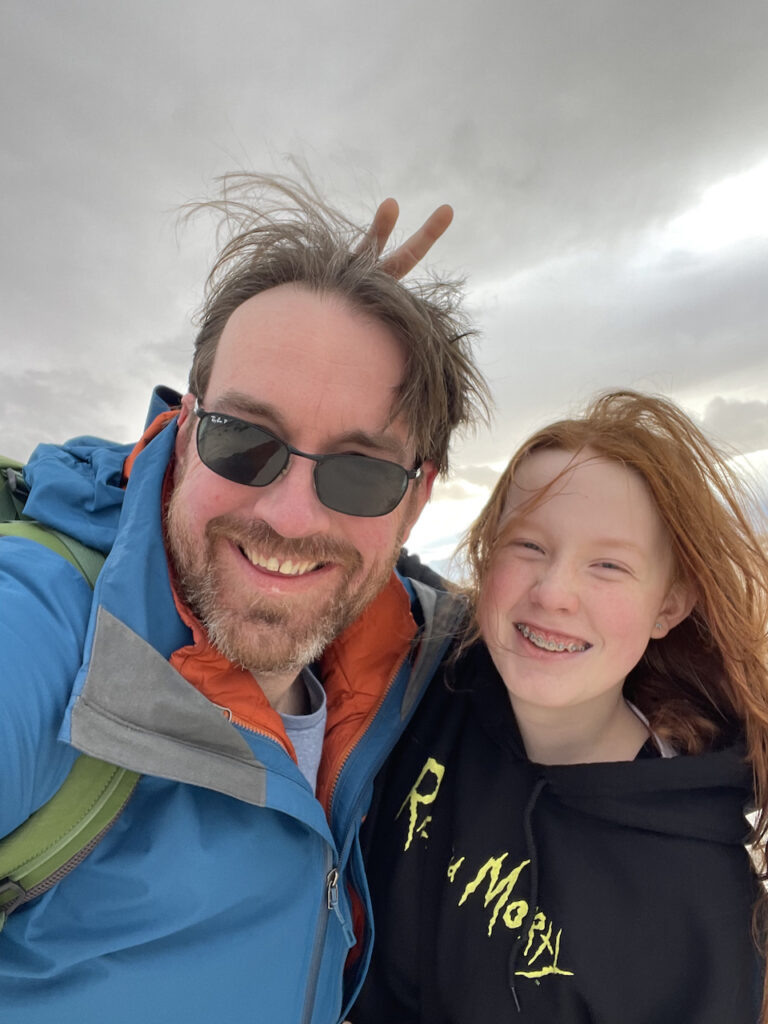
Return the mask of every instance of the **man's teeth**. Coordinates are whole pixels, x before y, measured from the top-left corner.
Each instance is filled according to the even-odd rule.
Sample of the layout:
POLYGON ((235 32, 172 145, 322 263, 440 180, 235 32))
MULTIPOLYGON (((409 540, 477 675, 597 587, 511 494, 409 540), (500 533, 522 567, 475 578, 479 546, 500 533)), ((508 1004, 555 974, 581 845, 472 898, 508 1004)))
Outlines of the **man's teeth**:
POLYGON ((290 560, 280 561, 274 557, 266 557, 249 551, 245 549, 241 549, 248 560, 255 566, 273 572, 289 576, 296 576, 308 573, 319 567, 321 563, 308 561, 294 562, 290 560))
POLYGON ((574 641, 567 642, 548 639, 544 636, 536 633, 525 624, 520 623, 515 626, 523 636, 536 646, 542 649, 553 652, 564 652, 575 653, 585 651, 590 645, 586 643, 581 643, 574 641))

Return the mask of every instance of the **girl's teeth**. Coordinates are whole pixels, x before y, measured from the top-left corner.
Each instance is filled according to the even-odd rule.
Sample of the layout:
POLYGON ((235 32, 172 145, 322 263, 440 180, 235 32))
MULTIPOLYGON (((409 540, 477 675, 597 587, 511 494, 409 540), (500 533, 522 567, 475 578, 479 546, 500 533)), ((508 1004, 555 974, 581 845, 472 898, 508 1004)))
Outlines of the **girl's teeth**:
POLYGON ((589 645, 583 643, 548 640, 542 635, 537 634, 525 624, 517 624, 516 627, 526 639, 530 640, 534 645, 542 649, 553 652, 561 652, 566 651, 570 653, 584 652, 589 645))

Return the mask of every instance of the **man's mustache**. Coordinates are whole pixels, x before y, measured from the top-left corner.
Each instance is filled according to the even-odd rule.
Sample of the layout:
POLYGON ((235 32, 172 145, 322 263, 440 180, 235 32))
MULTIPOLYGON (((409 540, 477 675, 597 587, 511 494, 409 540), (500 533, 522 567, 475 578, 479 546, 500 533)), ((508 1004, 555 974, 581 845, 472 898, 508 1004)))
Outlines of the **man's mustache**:
POLYGON ((362 557, 355 547, 345 542, 317 535, 298 538, 285 538, 262 520, 242 521, 235 516, 227 514, 213 518, 207 523, 205 531, 208 540, 225 539, 245 549, 255 549, 281 561, 305 561, 319 563, 331 562, 342 565, 354 570, 362 566, 362 557))

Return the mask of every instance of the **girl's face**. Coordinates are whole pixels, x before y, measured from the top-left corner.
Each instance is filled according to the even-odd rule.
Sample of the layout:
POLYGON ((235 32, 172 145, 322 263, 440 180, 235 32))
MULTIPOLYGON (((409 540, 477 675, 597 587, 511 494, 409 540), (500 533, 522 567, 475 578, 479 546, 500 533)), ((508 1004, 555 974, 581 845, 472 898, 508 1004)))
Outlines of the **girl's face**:
POLYGON ((674 566, 669 538, 644 481, 634 472, 587 449, 576 454, 559 450, 543 450, 526 457, 518 468, 508 496, 501 525, 505 541, 494 556, 477 606, 481 634, 506 685, 516 711, 563 708, 618 700, 625 677, 641 658, 650 639, 662 637, 690 611, 685 586, 670 586, 674 566), (565 473, 538 507, 516 519, 517 510, 565 469, 565 473))

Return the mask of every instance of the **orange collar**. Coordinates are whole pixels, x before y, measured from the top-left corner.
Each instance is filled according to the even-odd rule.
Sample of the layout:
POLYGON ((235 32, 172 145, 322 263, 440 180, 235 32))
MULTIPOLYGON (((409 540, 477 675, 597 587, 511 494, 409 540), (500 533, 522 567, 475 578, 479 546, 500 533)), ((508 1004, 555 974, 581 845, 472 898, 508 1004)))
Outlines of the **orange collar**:
POLYGON ((123 478, 126 482, 130 475, 137 457, 147 446, 165 427, 174 417, 178 415, 178 409, 171 409, 159 414, 149 425, 124 462, 123 467, 123 478))
MULTIPOLYGON (((393 572, 386 586, 357 620, 332 643, 322 657, 320 674, 327 696, 326 736, 317 787, 318 798, 324 803, 329 798, 335 779, 348 753, 365 731, 382 701, 416 634, 417 627, 412 615, 408 595, 400 580, 393 572)), ((295 759, 295 754, 278 713, 273 709, 252 674, 231 663, 212 646, 202 626, 173 591, 180 618, 192 629, 193 643, 171 654, 170 663, 188 681, 213 703, 227 709, 238 724, 265 735, 279 743, 295 759)))

